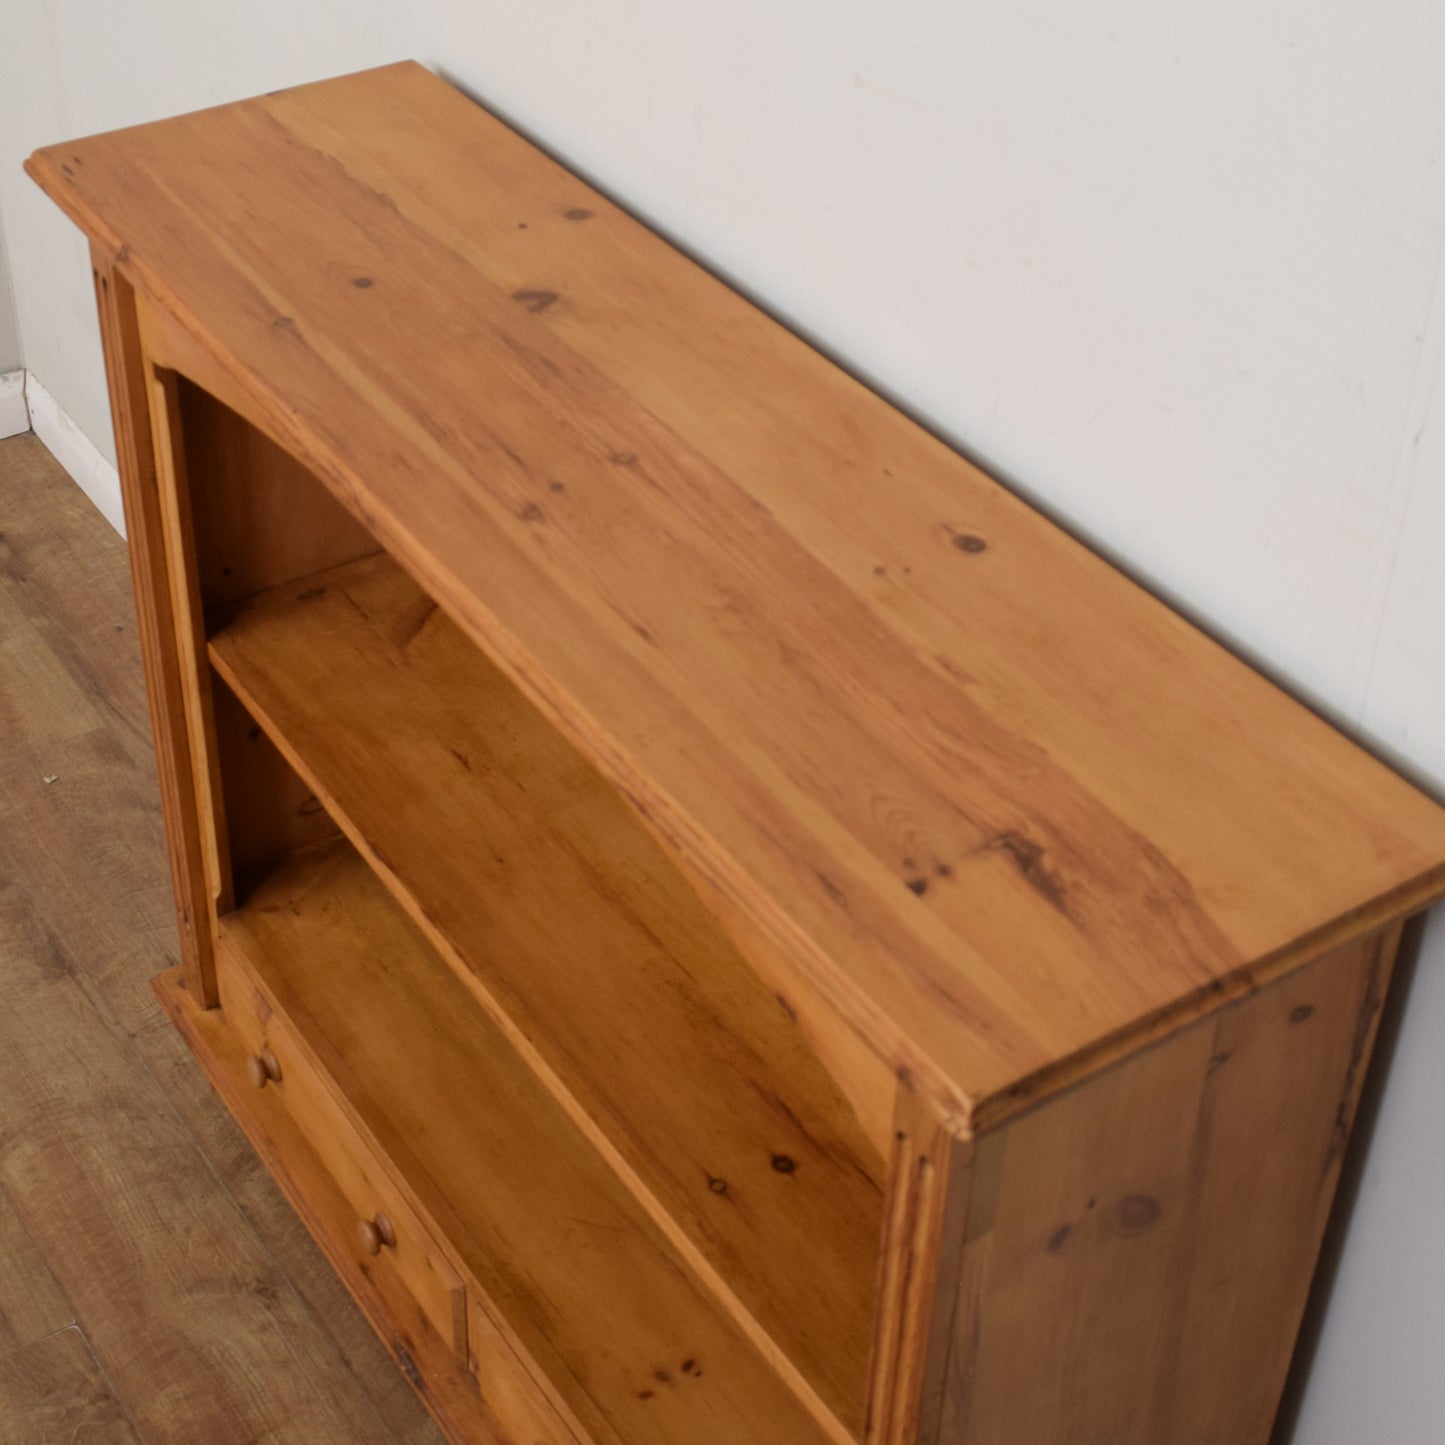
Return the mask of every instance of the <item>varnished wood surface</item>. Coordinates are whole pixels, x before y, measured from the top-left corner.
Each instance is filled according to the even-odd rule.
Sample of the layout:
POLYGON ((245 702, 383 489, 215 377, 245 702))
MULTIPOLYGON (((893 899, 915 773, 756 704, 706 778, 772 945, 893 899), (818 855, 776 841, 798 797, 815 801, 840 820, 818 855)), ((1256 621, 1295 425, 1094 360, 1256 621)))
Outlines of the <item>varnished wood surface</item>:
POLYGON ((30 170, 225 381, 225 394, 297 453, 602 766, 696 875, 747 916, 758 937, 832 997, 860 1034, 980 1126, 1135 1038, 1276 973, 1445 887, 1445 813, 441 82, 406 64, 37 152, 30 170))
POLYGON ((108 258, 91 245, 92 268, 121 486, 127 518, 131 584, 136 603, 136 625, 147 682, 147 696, 181 943, 182 964, 192 972, 198 992, 213 1002, 211 911, 201 846, 202 834, 182 699, 183 682, 176 652, 175 616, 163 547, 162 499, 157 483, 156 459, 147 413, 145 366, 140 347, 137 304, 133 288, 112 269, 108 258))
POLYGON ((316 574, 258 598, 212 639, 211 651, 223 673, 335 809, 428 933, 457 957, 463 976, 543 1067, 591 1137, 600 1136, 650 1196, 658 1219, 677 1225, 842 1419, 860 1428, 883 1194, 883 1159, 801 1033, 793 1012, 757 979, 622 803, 396 565, 382 555, 316 574))
POLYGON ((1350 944, 1026 1115, 978 1144, 949 1320, 953 1332, 939 1389, 929 1392, 920 1445, 1267 1445, 1395 958, 1400 926, 1392 926, 1350 944))
POLYGON ((9 1445, 50 1445, 59 1440, 249 1445, 258 1439, 303 1440, 309 1445, 435 1445, 441 1437, 157 1008, 148 979, 177 958, 176 932, 124 545, 33 436, 0 442, 0 966, 0 1086, 5 1098, 0 1148, 0 1436, 9 1445))
MULTIPOLYGON (((599 1445, 823 1445, 828 1436, 688 1268, 579 1130, 540 1085, 348 843, 338 841, 298 853, 277 867, 222 924, 223 946, 238 957, 264 998, 260 1012, 283 1019, 277 1041, 299 1036, 406 1187, 437 1238, 444 1240, 599 1445)), ((256 1016, 232 1026, 250 1038, 256 1016)))

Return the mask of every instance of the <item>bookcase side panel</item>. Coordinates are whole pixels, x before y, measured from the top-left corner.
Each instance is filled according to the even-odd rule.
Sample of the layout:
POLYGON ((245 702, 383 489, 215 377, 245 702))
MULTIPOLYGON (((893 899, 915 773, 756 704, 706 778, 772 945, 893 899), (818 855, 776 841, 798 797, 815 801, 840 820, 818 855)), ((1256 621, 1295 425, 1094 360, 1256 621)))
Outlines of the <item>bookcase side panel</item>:
POLYGON ((1343 947, 1006 1125, 987 1145, 996 1156, 987 1210, 973 1210, 959 1258, 955 1298, 934 1418, 918 1436, 925 1445, 1158 1445, 1264 1445, 1273 1426, 1401 933, 1397 922, 1343 947))

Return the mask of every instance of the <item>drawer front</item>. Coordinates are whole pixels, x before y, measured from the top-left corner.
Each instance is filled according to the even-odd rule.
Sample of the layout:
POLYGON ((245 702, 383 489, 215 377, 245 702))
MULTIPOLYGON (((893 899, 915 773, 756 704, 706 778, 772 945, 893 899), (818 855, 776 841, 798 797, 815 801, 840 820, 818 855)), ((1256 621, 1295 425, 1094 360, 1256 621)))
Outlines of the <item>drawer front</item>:
POLYGON ((246 1052, 245 1069, 249 1085, 259 1091, 258 1106, 284 1110, 310 1144, 352 1211, 352 1217, 327 1220, 337 1241, 356 1265, 388 1298, 411 1302, 463 1364, 468 1361, 466 1300, 461 1278, 404 1197, 385 1164, 347 1117, 292 1027, 273 1007, 232 953, 223 946, 217 953, 217 978, 226 1022, 246 1052))
POLYGON ((590 1438, 562 1406, 557 1406, 524 1366, 517 1352, 485 1309, 478 1292, 469 1290, 469 1335, 471 1366, 476 1375, 484 1402, 513 1445, 589 1445, 590 1438))

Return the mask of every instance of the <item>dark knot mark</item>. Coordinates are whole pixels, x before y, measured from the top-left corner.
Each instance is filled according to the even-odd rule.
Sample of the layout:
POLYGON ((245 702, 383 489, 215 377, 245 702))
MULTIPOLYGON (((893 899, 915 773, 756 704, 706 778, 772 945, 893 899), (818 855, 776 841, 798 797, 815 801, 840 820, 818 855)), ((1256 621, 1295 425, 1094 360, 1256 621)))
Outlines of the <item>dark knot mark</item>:
POLYGON ((791 1022, 796 1023, 798 1019, 797 1011, 782 992, 775 992, 775 999, 791 1022))
POLYGON ((557 302, 559 294, 551 290, 528 289, 520 289, 512 293, 511 298, 534 314, 542 312, 557 302))
POLYGON ((574 207, 564 211, 564 217, 570 221, 578 222, 588 220, 593 216, 593 212, 589 209, 581 207, 574 207))
POLYGON ((517 511, 518 518, 528 522, 540 522, 544 520, 544 514, 538 503, 530 502, 517 511))
POLYGON ((630 467, 637 465, 638 458, 636 453, 629 451, 618 451, 609 453, 608 460, 615 465, 630 467))
POLYGON ((1140 1235, 1155 1227, 1163 1211, 1158 1200, 1152 1196, 1137 1194, 1127 1196, 1121 1200, 1114 1210, 1113 1223, 1120 1234, 1131 1237, 1140 1235))
POLYGON ((353 286, 359 289, 368 289, 374 285, 373 279, 368 276, 356 276, 352 282, 353 286))
POLYGON ((1212 1073, 1230 1061, 1233 1056, 1232 1051, 1220 1051, 1210 1057, 1207 1067, 1207 1072, 1212 1073))
POLYGON ((982 553, 987 550, 987 542, 981 537, 971 534, 951 532, 952 542, 955 548, 965 553, 972 554, 982 553))
POLYGON ((564 483, 560 481, 554 480, 549 483, 549 490, 554 493, 564 493, 566 489, 564 483))
POLYGON ((921 897, 926 894, 929 886, 928 879, 921 877, 917 877, 912 879, 907 880, 907 887, 916 895, 921 897))
POLYGON ((1289 1021, 1293 1024, 1300 1024, 1311 1018, 1314 1012, 1313 1005, 1303 1004, 1294 1008, 1289 1015, 1289 1021))
POLYGON ((700 1374, 694 1359, 690 1358, 683 1361, 680 1368, 686 1374, 700 1374))
POLYGON ((719 1177, 709 1176, 708 1182, 708 1186, 711 1192, 720 1195, 726 1195, 729 1187, 727 1181, 719 1177))
POLYGON ((298 330, 296 322, 294 318, 288 315, 279 315, 272 321, 273 328, 283 330, 294 332, 298 330))
POLYGON ((1027 882, 1052 905, 1066 912, 1065 899, 1066 889, 1062 881, 1044 862, 1044 850, 1037 842, 1014 830, 1008 830, 997 835, 985 845, 985 850, 1005 853, 1017 866, 1027 882))
POLYGON ((797 1167, 795 1161, 789 1156, 782 1154, 774 1154, 771 1161, 772 1167, 776 1172, 787 1175, 793 1174, 797 1167))
POLYGON ((1064 1223, 1049 1239, 1047 1247, 1049 1253, 1058 1254, 1064 1249, 1072 1234, 1072 1226, 1064 1223))

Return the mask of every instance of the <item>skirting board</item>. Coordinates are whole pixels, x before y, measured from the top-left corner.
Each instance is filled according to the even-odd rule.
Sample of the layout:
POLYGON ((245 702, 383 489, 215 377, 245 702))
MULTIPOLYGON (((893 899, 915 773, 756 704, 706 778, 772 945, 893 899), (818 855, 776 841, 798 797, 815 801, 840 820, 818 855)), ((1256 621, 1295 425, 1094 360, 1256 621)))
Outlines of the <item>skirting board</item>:
POLYGON ((121 490, 117 470, 71 419, 33 373, 26 371, 24 375, 24 402, 31 428, 111 525, 124 537, 125 531, 121 490))
POLYGON ((0 374, 0 440, 30 430, 30 423, 25 400, 25 372, 21 369, 0 374))

